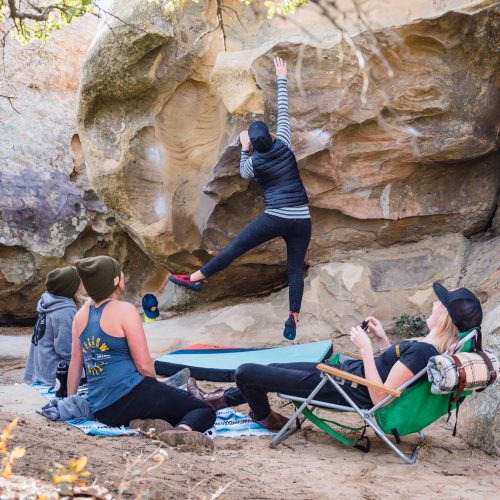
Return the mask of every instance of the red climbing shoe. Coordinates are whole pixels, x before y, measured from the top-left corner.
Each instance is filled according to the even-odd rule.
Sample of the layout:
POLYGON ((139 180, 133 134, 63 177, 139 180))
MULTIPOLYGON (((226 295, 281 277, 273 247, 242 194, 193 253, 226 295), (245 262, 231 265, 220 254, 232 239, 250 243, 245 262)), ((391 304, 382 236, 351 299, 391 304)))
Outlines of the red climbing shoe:
POLYGON ((175 284, 196 292, 200 292, 202 288, 202 281, 190 281, 190 275, 169 275, 168 280, 175 284))

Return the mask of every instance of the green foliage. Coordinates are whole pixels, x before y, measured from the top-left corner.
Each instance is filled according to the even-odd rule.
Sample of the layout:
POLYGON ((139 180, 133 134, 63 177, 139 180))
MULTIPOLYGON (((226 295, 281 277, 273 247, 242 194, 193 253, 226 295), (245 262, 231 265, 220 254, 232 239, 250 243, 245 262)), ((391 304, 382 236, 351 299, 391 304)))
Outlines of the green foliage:
MULTIPOLYGON (((29 1, 25 0, 16 0, 13 13, 10 8, 7 0, 0 0, 0 29, 5 32, 12 30, 17 38, 23 43, 29 43, 35 40, 45 41, 52 32, 71 22, 76 18, 95 11, 99 14, 99 7, 94 7, 94 0, 54 0, 50 1, 36 0, 29 1)), ((272 19, 275 14, 285 15, 294 13, 301 6, 307 4, 311 0, 270 0, 262 2, 267 10, 267 18, 272 19)), ((161 5, 166 15, 172 15, 187 2, 200 3, 200 0, 149 0, 161 5)), ((254 0, 239 0, 248 7, 254 0)))
POLYGON ((6 18, 8 15, 9 10, 4 0, 0 0, 0 23, 1 23, 5 22, 6 18))
MULTIPOLYGON (((268 9, 267 14, 267 19, 272 19, 275 14, 283 14, 281 15, 293 14, 297 9, 299 7, 305 4, 309 3, 309 0, 280 0, 276 2, 268 0, 264 2, 265 7, 268 9)), ((242 0, 248 5, 248 0, 242 0)))
POLYGON ((416 337, 424 335, 426 331, 427 326, 425 321, 419 316, 413 316, 404 314, 396 322, 396 333, 401 336, 406 337, 416 337))
POLYGON ((0 21, 4 25, 1 30, 5 31, 13 28, 14 35, 23 43, 29 43, 35 40, 45 41, 51 32, 58 30, 75 19, 93 11, 93 0, 68 0, 46 1, 15 2, 16 10, 12 12, 6 0, 0 0, 0 21))

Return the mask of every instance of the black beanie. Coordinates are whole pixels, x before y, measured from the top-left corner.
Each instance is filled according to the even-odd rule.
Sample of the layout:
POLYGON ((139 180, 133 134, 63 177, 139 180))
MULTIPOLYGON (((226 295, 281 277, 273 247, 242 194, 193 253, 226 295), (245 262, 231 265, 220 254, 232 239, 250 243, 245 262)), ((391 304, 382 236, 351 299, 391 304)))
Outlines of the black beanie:
POLYGON ((267 126, 264 122, 260 121, 255 121, 250 124, 248 131, 249 137, 255 151, 262 153, 269 151, 273 145, 273 140, 271 135, 267 126))
POLYGON ((48 273, 45 284, 47 291, 51 294, 64 297, 72 298, 79 288, 81 281, 78 275, 76 268, 72 266, 60 268, 55 269, 48 273))
POLYGON ((75 263, 78 273, 89 296, 96 302, 104 299, 110 296, 119 285, 121 273, 121 266, 115 259, 109 256, 100 256, 96 257, 92 257, 79 260, 75 263))

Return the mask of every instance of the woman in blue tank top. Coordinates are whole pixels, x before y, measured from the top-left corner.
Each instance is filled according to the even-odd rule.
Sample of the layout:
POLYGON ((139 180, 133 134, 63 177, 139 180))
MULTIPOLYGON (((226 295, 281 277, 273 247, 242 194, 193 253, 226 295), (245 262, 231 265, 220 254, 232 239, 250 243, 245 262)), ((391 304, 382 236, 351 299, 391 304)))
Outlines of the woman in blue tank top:
POLYGON ((242 230, 230 244, 218 255, 212 259, 199 270, 190 275, 171 275, 168 279, 175 284, 199 292, 203 281, 226 268, 236 259, 250 250, 264 243, 279 237, 285 241, 287 252, 287 270, 289 289, 289 314, 284 327, 283 336, 290 340, 294 340, 304 289, 304 261, 311 236, 311 218, 308 203, 308 198, 299 173, 296 159, 291 149, 291 134, 288 110, 287 67, 285 62, 277 56, 274 60, 278 86, 278 110, 276 135, 271 134, 266 124, 261 121, 253 121, 247 129, 240 134, 241 149, 240 166, 240 175, 244 178, 254 178, 264 191, 265 211, 242 230))
POLYGON ((119 300, 124 287, 124 277, 119 263, 109 256, 82 259, 76 262, 77 271, 93 303, 89 302, 77 312, 73 324, 71 361, 68 376, 68 396, 76 393, 83 365, 86 369, 88 381, 88 401, 92 411, 98 420, 110 426, 128 425, 134 419, 161 419, 176 427, 161 434, 168 444, 187 442, 208 445, 206 436, 201 433, 210 428, 215 420, 215 413, 208 405, 200 402, 185 391, 167 385, 158 381, 149 351, 140 317, 134 305, 119 300))

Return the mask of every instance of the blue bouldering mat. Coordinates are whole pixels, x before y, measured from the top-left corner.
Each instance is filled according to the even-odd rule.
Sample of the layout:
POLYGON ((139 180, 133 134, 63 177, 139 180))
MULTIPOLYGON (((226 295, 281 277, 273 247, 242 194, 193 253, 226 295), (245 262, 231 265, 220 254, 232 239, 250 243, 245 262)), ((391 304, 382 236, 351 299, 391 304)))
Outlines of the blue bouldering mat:
POLYGON ((274 363, 309 362, 320 363, 332 354, 332 342, 328 340, 282 347, 268 348, 237 348, 225 346, 202 344, 196 344, 162 356, 155 360, 154 365, 157 375, 169 376, 186 367, 190 368, 191 374, 195 379, 221 382, 234 382, 234 373, 237 367, 245 363, 255 363, 265 365, 274 363))

